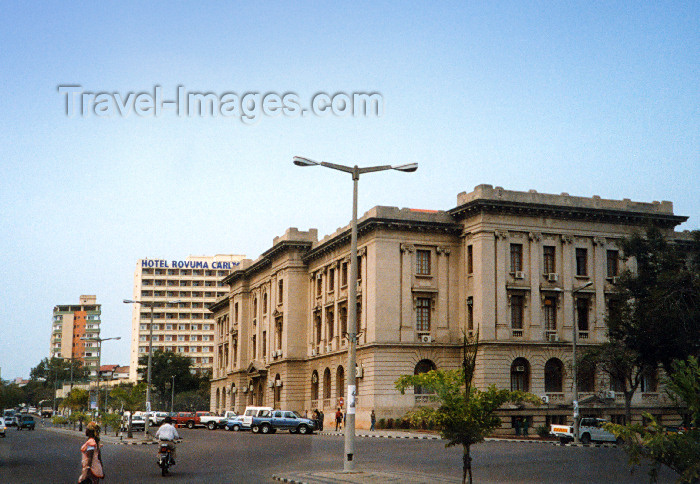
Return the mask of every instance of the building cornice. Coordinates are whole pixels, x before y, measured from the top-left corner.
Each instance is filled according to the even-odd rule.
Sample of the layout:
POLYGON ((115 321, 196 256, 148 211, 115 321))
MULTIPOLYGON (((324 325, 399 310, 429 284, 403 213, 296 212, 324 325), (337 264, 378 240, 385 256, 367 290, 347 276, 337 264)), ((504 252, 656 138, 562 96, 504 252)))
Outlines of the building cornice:
MULTIPOLYGON (((358 222, 358 238, 377 230, 404 231, 428 233, 441 233, 458 236, 461 232, 461 226, 455 223, 450 223, 435 221, 424 221, 373 217, 362 220, 358 222)), ((310 250, 302 259, 306 263, 319 258, 344 246, 350 246, 351 228, 347 227, 346 229, 310 250)))
POLYGON ((482 213, 494 213, 536 217, 545 217, 603 222, 628 225, 647 225, 651 224, 665 228, 672 228, 686 221, 689 217, 663 213, 654 213, 631 210, 618 210, 607 208, 598 208, 531 203, 526 202, 488 199, 475 199, 448 211, 457 220, 461 220, 467 217, 482 213))

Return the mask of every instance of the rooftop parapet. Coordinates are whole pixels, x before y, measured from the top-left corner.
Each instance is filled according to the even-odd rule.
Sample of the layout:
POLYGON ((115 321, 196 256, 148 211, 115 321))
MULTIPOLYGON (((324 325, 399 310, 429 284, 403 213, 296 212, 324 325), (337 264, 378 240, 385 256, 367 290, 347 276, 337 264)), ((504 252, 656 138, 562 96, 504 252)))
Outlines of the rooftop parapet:
POLYGON ((278 244, 282 242, 309 242, 313 243, 317 241, 318 237, 318 229, 312 228, 307 231, 301 231, 295 227, 291 227, 285 230, 284 235, 280 236, 274 237, 273 242, 273 247, 278 244))
POLYGON ((534 190, 525 192, 506 190, 501 187, 494 187, 488 184, 482 184, 475 187, 473 191, 469 193, 463 192, 457 195, 457 203, 458 207, 477 200, 491 200, 516 203, 568 207, 624 211, 640 213, 673 215, 673 203, 669 201, 637 202, 626 199, 619 200, 603 199, 597 195, 590 197, 572 196, 567 193, 558 194, 560 195, 540 193, 534 190))

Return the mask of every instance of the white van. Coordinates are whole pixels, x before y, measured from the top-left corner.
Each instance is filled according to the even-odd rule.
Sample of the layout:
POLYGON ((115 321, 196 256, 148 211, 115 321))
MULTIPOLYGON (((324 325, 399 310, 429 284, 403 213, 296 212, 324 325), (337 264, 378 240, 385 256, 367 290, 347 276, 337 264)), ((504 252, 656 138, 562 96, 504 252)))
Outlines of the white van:
POLYGON ((265 413, 274 411, 272 407, 266 407, 248 406, 243 414, 242 418, 243 428, 250 428, 252 421, 253 417, 263 416, 265 413))

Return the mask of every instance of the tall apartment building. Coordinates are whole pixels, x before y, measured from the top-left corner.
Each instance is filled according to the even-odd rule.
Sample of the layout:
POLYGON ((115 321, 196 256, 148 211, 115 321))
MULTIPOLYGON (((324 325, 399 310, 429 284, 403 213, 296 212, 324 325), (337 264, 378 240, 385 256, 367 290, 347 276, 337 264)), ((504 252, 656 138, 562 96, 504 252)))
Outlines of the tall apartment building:
POLYGON ((56 305, 53 310, 52 330, 50 348, 50 357, 55 357, 78 360, 93 373, 97 368, 100 348, 98 342, 82 340, 85 338, 95 338, 100 336, 101 310, 101 305, 97 304, 95 295, 81 295, 78 304, 72 305, 56 305))
MULTIPOLYGON (((480 184, 470 193, 459 193, 456 206, 447 212, 375 207, 358 220, 358 281, 349 281, 349 226, 319 240, 315 228, 305 233, 293 228, 273 240, 273 245, 256 260, 246 260, 222 282, 229 286, 228 294, 211 306, 216 324, 211 410, 243 410, 247 404, 260 404, 303 411, 320 408, 329 416, 347 395, 347 325, 349 284, 357 284, 358 330, 356 398, 358 426, 369 426, 370 411, 384 418, 398 418, 416 406, 431 403, 422 387, 400 394, 393 384, 399 376, 437 369, 455 369, 461 365, 463 334, 480 334, 475 381, 478 387, 494 386, 533 392, 546 402, 541 406, 503 408, 505 431, 514 431, 510 423, 525 417, 533 427, 569 419, 572 412, 572 346, 575 316, 580 350, 606 341, 606 313, 611 309, 618 275, 627 267, 634 270, 634 262, 620 257, 620 240, 653 225, 659 227, 668 238, 677 241, 687 236, 673 230, 688 217, 674 215, 671 202, 642 202, 511 191, 480 184)), ((578 378, 579 399, 584 413, 620 421, 624 414, 624 399, 617 383, 600 372, 578 378)), ((638 419, 643 411, 673 419, 678 412, 657 383, 657 375, 648 375, 632 402, 638 419)))
POLYGON ((129 380, 137 380, 138 358, 148 354, 151 316, 151 308, 153 312, 153 350, 172 351, 192 358, 193 367, 199 371, 210 369, 213 363, 214 333, 212 316, 206 307, 227 292, 221 280, 231 272, 245 256, 241 255, 218 255, 214 256, 191 256, 184 260, 142 259, 137 262, 134 277, 133 299, 145 303, 132 305, 132 333, 129 380))

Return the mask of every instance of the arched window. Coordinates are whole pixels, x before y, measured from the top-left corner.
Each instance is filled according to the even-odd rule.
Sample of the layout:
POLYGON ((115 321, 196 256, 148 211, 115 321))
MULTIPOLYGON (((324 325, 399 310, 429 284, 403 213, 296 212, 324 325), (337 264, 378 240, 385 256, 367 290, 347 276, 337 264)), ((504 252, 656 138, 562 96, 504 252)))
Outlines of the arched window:
POLYGON ((217 388, 216 393, 216 397, 215 401, 216 405, 215 406, 218 412, 220 401, 220 390, 221 389, 217 388))
MULTIPOLYGON (((414 370, 414 375, 425 373, 435 370, 436 368, 435 364, 429 359, 425 359, 418 362, 414 370)), ((430 393, 430 391, 420 386, 414 386, 414 394, 426 394, 430 393)))
POLYGON ((266 291, 263 295, 263 297, 262 310, 263 314, 267 314, 268 306, 268 297, 266 291))
POLYGON ((550 358, 545 365, 544 369, 545 391, 547 393, 558 393, 563 391, 563 363, 557 358, 550 358))
POLYGON ((595 392, 595 367, 592 365, 588 366, 578 368, 577 373, 578 379, 577 383, 579 391, 584 392, 595 392))
POLYGON ((223 389, 222 390, 222 411, 219 413, 225 412, 227 409, 228 411, 226 403, 227 401, 225 388, 223 389))
POLYGON ((336 374, 336 396, 339 398, 344 396, 344 387, 345 385, 344 370, 343 366, 338 366, 336 374))
POLYGON ((510 369, 511 383, 511 391, 529 391, 530 371, 530 366, 528 362, 525 358, 516 358, 513 362, 510 369))
POLYGON ((231 385, 231 390, 230 392, 231 396, 230 401, 231 399, 231 409, 234 410, 236 409, 236 396, 237 390, 234 382, 231 385))
POLYGON ((330 399, 331 397, 331 373, 329 368, 324 369, 323 394, 323 398, 326 399, 330 399))
POLYGON ((312 400, 318 400, 319 396, 319 380, 318 371, 314 370, 311 377, 311 396, 312 400))
POLYGON ((342 344, 346 344, 347 340, 346 338, 347 332, 347 307, 341 307, 339 311, 340 325, 340 337, 342 344))

